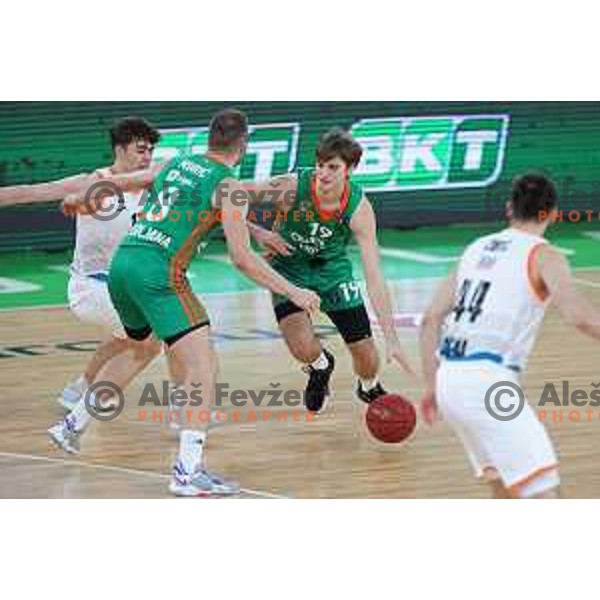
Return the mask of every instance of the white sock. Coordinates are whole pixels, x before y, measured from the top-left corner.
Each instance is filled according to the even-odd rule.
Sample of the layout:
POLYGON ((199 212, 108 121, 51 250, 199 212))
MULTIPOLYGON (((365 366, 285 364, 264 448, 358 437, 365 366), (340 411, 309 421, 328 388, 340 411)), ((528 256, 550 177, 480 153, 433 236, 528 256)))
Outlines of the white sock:
POLYGON ((379 380, 377 376, 375 379, 369 380, 365 380, 361 378, 359 379, 361 384, 364 391, 367 392, 371 390, 376 387, 379 383, 379 380))
POLYGON ((86 390, 91 386, 83 374, 81 376, 67 387, 83 395, 86 390))
POLYGON ((191 475, 201 467, 203 463, 203 451, 206 438, 206 433, 193 430, 183 430, 180 435, 180 439, 179 460, 185 472, 191 475))
POLYGON ((322 350, 321 354, 317 360, 311 364, 312 367, 317 370, 324 370, 328 368, 329 366, 329 361, 327 357, 323 351, 322 350))
MULTIPOLYGON (((86 429, 92 419, 85 402, 85 398, 81 398, 67 418, 70 418, 74 423, 75 431, 80 432, 86 429)), ((94 393, 90 394, 89 402, 91 406, 96 406, 96 399, 94 393)))

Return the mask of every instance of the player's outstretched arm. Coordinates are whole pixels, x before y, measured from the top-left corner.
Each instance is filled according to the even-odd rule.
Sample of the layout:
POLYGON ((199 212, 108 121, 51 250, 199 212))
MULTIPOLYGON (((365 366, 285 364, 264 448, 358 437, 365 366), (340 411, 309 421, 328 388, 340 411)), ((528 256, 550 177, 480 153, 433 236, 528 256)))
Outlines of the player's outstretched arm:
POLYGON ((147 169, 129 173, 116 174, 107 169, 97 170, 93 179, 86 187, 68 195, 63 202, 61 208, 63 213, 68 216, 83 215, 88 215, 98 211, 102 204, 102 196, 108 194, 109 196, 120 195, 126 192, 134 192, 149 188, 165 165, 154 164, 147 169))
POLYGON ((288 281, 271 268, 268 263, 259 257, 251 248, 249 231, 246 222, 248 203, 237 200, 233 203, 231 197, 235 191, 241 189, 238 183, 231 180, 222 182, 224 193, 218 191, 216 195, 221 198, 222 222, 230 256, 233 263, 237 268, 260 285, 267 288, 275 293, 288 296, 292 302, 304 310, 311 312, 318 311, 320 304, 319 297, 312 292, 299 288, 288 281))
POLYGON ((84 174, 50 182, 30 185, 23 185, 0 188, 0 207, 14 205, 48 202, 61 200, 71 195, 85 194, 85 190, 97 180, 96 175, 84 174))
POLYGON ((101 174, 100 182, 107 183, 117 187, 123 192, 131 192, 140 191, 150 186, 158 176, 164 167, 164 164, 154 164, 146 169, 128 173, 115 174, 109 171, 103 171, 101 174))
POLYGON ((554 248, 544 246, 538 251, 537 260, 538 270, 543 282, 546 286, 553 304, 559 311, 567 323, 578 329, 581 333, 600 341, 600 313, 583 294, 578 291, 573 280, 570 266, 565 256, 554 248))
POLYGON ((444 321, 453 308, 456 290, 456 273, 451 273, 436 292, 433 301, 425 313, 422 322, 420 332, 420 344, 423 375, 425 380, 425 393, 421 404, 423 417, 428 424, 433 424, 437 414, 437 409, 435 393, 437 372, 439 367, 437 352, 440 344, 441 332, 444 321))
POLYGON ((393 361, 400 365, 407 373, 414 376, 415 372, 400 343, 395 326, 391 296, 382 271, 380 254, 376 232, 377 228, 375 214, 369 201, 365 197, 353 217, 350 225, 360 249, 369 298, 385 336, 388 361, 393 361))

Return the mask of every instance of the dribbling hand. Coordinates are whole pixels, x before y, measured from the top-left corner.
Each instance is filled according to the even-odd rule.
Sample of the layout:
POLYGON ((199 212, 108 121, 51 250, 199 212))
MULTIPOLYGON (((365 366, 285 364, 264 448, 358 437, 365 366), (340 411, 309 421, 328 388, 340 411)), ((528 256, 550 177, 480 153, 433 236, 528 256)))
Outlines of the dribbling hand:
POLYGON ((435 392, 431 391, 427 391, 424 396, 421 402, 421 412, 423 420, 430 426, 434 425, 438 418, 438 410, 436 397, 435 392))
POLYGON ((400 343, 397 339, 392 339, 386 342, 386 354, 388 363, 394 363, 402 368, 409 377, 416 380, 417 376, 413 368, 410 360, 404 351, 400 343))

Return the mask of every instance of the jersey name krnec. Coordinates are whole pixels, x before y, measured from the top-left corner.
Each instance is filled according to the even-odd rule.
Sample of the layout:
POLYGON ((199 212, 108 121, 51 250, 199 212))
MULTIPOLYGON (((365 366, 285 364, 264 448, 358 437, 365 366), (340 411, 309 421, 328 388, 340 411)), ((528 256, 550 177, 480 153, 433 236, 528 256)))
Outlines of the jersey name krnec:
POLYGON ((218 213, 212 204, 224 179, 233 178, 234 172, 227 166, 214 161, 202 155, 180 154, 164 167, 153 186, 155 191, 148 200, 142 211, 142 218, 123 242, 125 246, 153 245, 159 247, 173 257, 187 265, 202 244, 207 242, 211 234, 220 224, 218 213))

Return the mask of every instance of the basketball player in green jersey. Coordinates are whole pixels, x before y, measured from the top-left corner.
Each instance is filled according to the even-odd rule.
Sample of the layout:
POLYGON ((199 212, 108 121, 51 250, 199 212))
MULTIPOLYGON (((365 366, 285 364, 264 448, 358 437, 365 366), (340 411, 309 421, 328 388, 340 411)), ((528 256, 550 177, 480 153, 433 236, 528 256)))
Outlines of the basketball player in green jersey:
MULTIPOLYGON (((358 377, 357 396, 368 404, 386 393, 378 379, 380 362, 372 334, 370 321, 358 283, 355 279, 347 248, 352 238, 356 239, 361 255, 369 297, 385 336, 388 360, 398 362, 410 375, 414 372, 401 346, 395 329, 390 295, 381 269, 374 210, 362 190, 352 179, 352 170, 358 166, 362 156, 362 148, 347 132, 336 129, 324 135, 318 147, 316 168, 299 170, 294 174, 277 178, 265 184, 246 184, 245 189, 256 193, 277 191, 280 199, 294 197, 292 202, 278 202, 278 218, 273 229, 279 238, 255 225, 250 225, 254 238, 277 250, 271 258, 271 266, 289 281, 316 292, 321 300, 321 307, 337 328, 352 355, 355 373, 358 377)), ((317 413, 322 410, 329 395, 329 383, 335 364, 334 356, 323 347, 315 334, 309 314, 291 298, 276 293, 273 298, 276 318, 292 355, 304 365, 309 378, 305 396, 307 410, 317 413)))
MULTIPOLYGON (((316 294, 290 283, 251 250, 246 222, 247 204, 238 197, 244 195, 232 169, 244 156, 248 134, 248 124, 244 113, 227 109, 215 116, 210 126, 209 149, 207 155, 180 154, 157 174, 152 170, 135 174, 110 177, 106 180, 128 192, 153 182, 159 197, 150 197, 142 216, 119 247, 112 261, 109 277, 109 289, 113 303, 130 338, 141 343, 153 334, 167 345, 167 358, 177 366, 173 371, 184 374, 175 393, 179 403, 184 404, 179 413, 185 418, 180 435, 180 447, 170 486, 171 493, 180 496, 236 494, 240 488, 205 470, 203 459, 203 449, 216 382, 217 360, 210 334, 210 322, 206 311, 192 291, 186 275, 187 268, 199 245, 222 222, 232 262, 237 268, 274 293, 289 297, 294 304, 309 312, 318 310, 320 302, 316 294), (202 411, 197 406, 200 395, 202 411)), ((91 418, 83 400, 63 421, 61 438, 65 448, 84 431, 91 418)))

